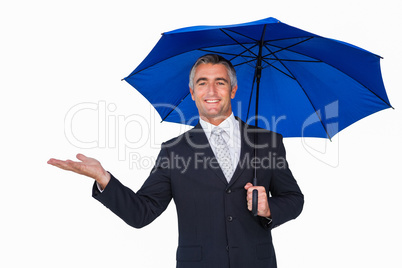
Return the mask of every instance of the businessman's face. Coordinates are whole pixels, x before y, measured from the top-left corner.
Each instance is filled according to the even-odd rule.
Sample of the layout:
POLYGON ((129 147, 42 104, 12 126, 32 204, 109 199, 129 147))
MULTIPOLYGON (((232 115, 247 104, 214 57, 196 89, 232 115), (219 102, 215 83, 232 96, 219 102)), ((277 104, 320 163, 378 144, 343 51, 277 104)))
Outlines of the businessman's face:
POLYGON ((231 100, 235 97, 237 86, 231 88, 231 82, 226 67, 221 64, 213 64, 210 63, 206 64, 200 64, 196 69, 194 79, 194 88, 189 90, 195 102, 199 112, 200 117, 204 120, 211 123, 211 124, 218 125, 232 113, 231 104, 231 100))

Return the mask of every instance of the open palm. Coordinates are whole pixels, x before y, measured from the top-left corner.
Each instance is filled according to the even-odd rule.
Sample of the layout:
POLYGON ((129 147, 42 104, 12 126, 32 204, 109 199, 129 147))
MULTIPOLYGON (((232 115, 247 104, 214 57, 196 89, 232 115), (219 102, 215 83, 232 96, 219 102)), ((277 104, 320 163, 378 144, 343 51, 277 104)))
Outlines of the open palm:
POLYGON ((49 164, 65 170, 72 171, 76 173, 90 177, 96 180, 100 185, 104 189, 109 181, 110 179, 110 174, 104 169, 99 161, 93 158, 87 157, 82 154, 77 154, 77 159, 81 161, 64 160, 66 161, 51 158, 47 163, 49 164))

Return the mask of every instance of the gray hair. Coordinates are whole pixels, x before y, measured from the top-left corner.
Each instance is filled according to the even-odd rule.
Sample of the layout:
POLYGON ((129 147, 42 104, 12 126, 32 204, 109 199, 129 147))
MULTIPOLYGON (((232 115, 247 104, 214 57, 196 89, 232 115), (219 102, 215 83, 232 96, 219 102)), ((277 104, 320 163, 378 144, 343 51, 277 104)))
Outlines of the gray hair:
POLYGON ((197 67, 201 64, 209 64, 207 63, 216 64, 221 64, 225 66, 227 70, 231 83, 231 88, 235 87, 237 85, 237 81, 236 72, 231 62, 223 57, 219 55, 215 54, 207 54, 197 59, 190 72, 189 83, 189 87, 193 89, 194 89, 194 81, 195 71, 197 67))

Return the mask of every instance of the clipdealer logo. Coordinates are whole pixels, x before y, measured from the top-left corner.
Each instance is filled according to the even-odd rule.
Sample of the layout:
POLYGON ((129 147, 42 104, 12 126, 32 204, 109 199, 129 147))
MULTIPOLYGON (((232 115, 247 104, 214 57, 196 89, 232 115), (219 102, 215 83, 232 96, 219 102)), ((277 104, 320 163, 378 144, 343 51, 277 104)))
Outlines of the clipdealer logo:
MULTIPOLYGON (((118 158, 121 162, 126 160, 128 150, 141 148, 150 141, 150 134, 151 126, 146 118, 142 115, 138 114, 124 115, 120 115, 116 113, 117 107, 114 103, 107 104, 106 101, 100 101, 97 103, 87 102, 77 104, 69 109, 65 117, 64 124, 64 131, 66 139, 74 146, 81 149, 108 148, 116 148, 118 151, 118 158), (85 135, 81 134, 85 131, 86 124, 97 125, 96 131, 91 133, 94 135, 85 135), (129 135, 131 129, 135 129, 135 135, 129 135)), ((151 143, 151 146, 157 148, 157 144, 151 143)))

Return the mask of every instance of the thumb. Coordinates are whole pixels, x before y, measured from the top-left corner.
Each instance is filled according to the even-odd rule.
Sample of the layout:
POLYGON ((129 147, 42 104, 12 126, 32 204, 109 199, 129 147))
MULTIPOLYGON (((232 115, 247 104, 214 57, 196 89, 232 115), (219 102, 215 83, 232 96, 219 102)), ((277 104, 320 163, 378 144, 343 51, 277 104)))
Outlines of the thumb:
POLYGON ((80 154, 75 155, 77 156, 75 157, 81 161, 85 161, 88 157, 85 156, 85 155, 78 153, 80 154))

